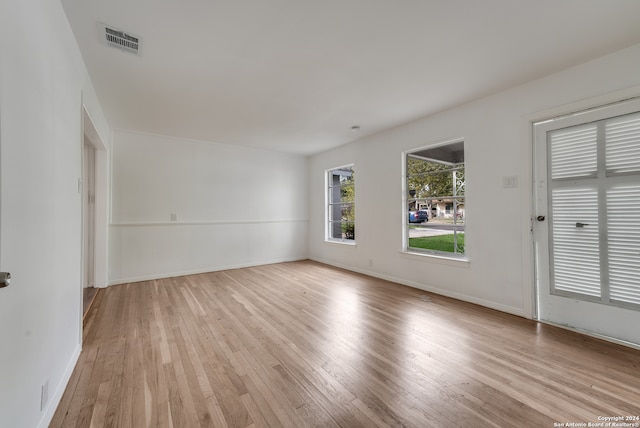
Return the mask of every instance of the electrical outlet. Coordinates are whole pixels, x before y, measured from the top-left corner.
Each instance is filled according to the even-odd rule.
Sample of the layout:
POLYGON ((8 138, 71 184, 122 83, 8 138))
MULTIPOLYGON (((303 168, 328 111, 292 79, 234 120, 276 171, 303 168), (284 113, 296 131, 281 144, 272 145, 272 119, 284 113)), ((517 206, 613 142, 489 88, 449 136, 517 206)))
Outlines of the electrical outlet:
POLYGON ((175 213, 171 213, 171 221, 177 221, 177 214, 175 213))
POLYGON ((518 177, 516 176, 504 176, 503 179, 503 187, 506 188, 517 188, 518 186, 518 177))
POLYGON ((45 408, 48 401, 49 395, 49 390, 48 392, 49 386, 49 381, 47 378, 41 387, 41 404, 40 408, 41 412, 45 408))
POLYGON ((368 265, 369 267, 373 267, 373 259, 369 259, 368 261, 368 265))

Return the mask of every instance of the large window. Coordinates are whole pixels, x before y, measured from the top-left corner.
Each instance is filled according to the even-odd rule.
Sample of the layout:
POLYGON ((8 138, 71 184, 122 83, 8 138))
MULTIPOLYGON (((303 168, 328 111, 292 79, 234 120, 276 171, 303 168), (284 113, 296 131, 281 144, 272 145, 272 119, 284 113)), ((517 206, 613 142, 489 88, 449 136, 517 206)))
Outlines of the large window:
POLYGON ((406 190, 406 246, 408 250, 443 255, 463 256, 465 252, 465 180, 464 157, 464 142, 460 141, 437 146, 419 149, 406 154, 406 190))
POLYGON ((347 242, 354 242, 355 238, 355 176, 352 164, 327 171, 327 240, 347 242))

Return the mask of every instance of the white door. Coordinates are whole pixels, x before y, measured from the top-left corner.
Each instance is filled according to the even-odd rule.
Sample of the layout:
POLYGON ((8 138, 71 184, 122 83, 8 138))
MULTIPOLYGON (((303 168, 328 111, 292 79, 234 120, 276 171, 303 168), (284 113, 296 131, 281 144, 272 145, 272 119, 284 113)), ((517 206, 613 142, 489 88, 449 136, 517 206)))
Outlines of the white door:
POLYGON ((534 124, 535 189, 535 239, 537 303, 538 319, 545 321, 640 345, 640 101, 634 100, 534 124))

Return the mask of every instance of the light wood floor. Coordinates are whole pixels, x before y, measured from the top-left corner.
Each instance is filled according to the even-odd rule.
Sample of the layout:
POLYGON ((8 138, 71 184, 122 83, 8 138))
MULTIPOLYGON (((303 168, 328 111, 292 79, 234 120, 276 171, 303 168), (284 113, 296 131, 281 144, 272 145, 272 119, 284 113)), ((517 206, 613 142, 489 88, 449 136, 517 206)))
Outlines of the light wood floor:
POLYGON ((51 425, 55 427, 308 427, 406 426, 411 427, 553 427, 555 422, 598 422, 598 417, 640 416, 640 352, 513 316, 312 262, 304 261, 114 286, 100 292, 86 319, 83 352, 51 425))

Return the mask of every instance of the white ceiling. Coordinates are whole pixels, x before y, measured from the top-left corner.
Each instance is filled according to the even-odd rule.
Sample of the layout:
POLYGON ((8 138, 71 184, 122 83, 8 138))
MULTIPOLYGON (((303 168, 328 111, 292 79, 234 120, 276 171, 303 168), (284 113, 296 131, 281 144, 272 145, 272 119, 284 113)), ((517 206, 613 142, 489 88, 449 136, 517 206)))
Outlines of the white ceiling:
POLYGON ((640 0, 102 0, 61 0, 110 125, 115 128, 306 154, 312 154, 566 68, 640 42, 640 0), (99 21, 143 38, 140 57, 104 46, 98 40, 99 21), (361 126, 361 132, 351 132, 353 125, 361 126))

